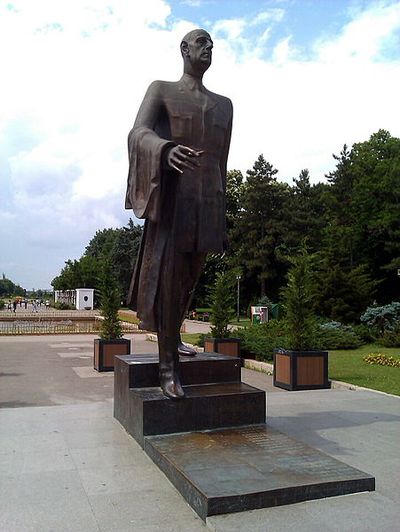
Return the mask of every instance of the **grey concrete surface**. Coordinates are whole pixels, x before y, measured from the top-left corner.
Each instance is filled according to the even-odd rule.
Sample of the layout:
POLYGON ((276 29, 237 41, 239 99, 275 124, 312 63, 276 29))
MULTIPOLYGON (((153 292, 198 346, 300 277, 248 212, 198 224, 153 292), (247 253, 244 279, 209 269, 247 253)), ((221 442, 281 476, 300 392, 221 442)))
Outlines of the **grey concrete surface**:
MULTIPOLYGON (((270 391, 267 395, 268 424, 350 465, 376 476, 377 492, 353 495, 209 518, 205 526, 158 469, 112 417, 113 373, 99 374, 92 369, 93 335, 10 337, 0 338, 0 468, 0 530, 6 532, 38 531, 193 531, 210 529, 218 532, 243 531, 395 531, 399 529, 400 513, 400 461, 398 449, 400 438, 400 398, 367 391, 333 390, 286 392, 272 387, 271 376, 243 369, 243 381, 270 391)), ((157 344, 143 341, 143 335, 132 335, 134 352, 157 352, 157 344)))

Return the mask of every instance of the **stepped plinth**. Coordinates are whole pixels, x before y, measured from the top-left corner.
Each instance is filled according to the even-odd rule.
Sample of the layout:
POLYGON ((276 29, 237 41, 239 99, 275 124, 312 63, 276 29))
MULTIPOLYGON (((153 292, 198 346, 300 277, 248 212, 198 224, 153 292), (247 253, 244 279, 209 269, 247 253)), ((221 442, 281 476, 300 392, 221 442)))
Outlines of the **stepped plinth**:
POLYGON ((158 385, 158 355, 127 355, 115 357, 114 415, 164 473, 204 521, 207 516, 281 505, 375 489, 375 478, 266 426, 266 399, 265 392, 241 382, 240 358, 213 353, 204 353, 194 357, 180 357, 181 380, 186 397, 176 402, 166 398, 158 385))

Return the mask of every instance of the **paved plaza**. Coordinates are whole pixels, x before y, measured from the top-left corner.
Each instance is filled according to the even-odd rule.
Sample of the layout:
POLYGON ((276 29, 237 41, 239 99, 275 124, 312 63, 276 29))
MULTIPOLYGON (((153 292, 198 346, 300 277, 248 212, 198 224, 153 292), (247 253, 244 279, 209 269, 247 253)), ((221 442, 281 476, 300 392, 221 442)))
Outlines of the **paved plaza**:
MULTIPOLYGON (((245 369, 241 371, 244 381, 267 391, 268 425, 376 477, 376 491, 208 518, 206 524, 197 516, 160 471, 113 417, 113 373, 98 373, 93 370, 93 336, 89 335, 0 337, 0 528, 1 532, 94 531, 170 531, 195 532, 209 529, 220 532, 243 531, 394 531, 399 529, 400 511, 400 462, 399 453, 400 429, 400 398, 371 391, 338 389, 296 392, 287 392, 273 387, 271 376, 245 369)), ((157 353, 157 343, 145 341, 145 335, 126 335, 133 339, 132 351, 138 353, 157 353)))

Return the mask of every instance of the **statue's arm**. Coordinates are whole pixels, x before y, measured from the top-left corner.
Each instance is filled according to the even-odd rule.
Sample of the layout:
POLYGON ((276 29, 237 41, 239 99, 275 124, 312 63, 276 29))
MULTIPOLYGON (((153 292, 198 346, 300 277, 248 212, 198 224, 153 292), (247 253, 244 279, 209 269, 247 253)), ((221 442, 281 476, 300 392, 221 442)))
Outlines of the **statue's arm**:
POLYGON ((155 221, 159 218, 160 196, 164 153, 171 147, 176 145, 171 140, 162 138, 157 134, 157 128, 164 105, 162 82, 156 82, 151 84, 147 91, 139 110, 133 127, 128 136, 129 164, 129 171, 125 207, 133 209, 137 218, 147 218, 155 221))
POLYGON ((229 120, 225 135, 224 146, 221 153, 220 162, 220 169, 221 175, 223 180, 224 192, 226 191, 226 185, 227 163, 231 138, 232 129, 233 113, 233 107, 231 101, 227 98, 227 112, 229 115, 229 120))
POLYGON ((133 128, 135 130, 143 127, 153 131, 155 130, 156 124, 162 108, 164 105, 162 94, 161 81, 154 81, 149 87, 146 93, 138 112, 133 128))

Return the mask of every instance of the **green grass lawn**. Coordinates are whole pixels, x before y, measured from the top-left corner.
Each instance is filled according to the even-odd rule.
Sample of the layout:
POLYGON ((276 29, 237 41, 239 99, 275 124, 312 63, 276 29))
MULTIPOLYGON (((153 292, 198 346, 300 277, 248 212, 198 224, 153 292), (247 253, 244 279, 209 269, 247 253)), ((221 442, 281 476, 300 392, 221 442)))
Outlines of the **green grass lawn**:
POLYGON ((239 318, 241 319, 238 322, 235 318, 234 320, 230 322, 231 325, 240 326, 250 325, 251 321, 250 318, 244 317, 244 316, 239 318))
POLYGON ((132 315, 121 310, 119 313, 118 318, 121 322, 122 321, 134 324, 138 324, 139 322, 139 320, 132 315))
MULTIPOLYGON (((400 358, 400 348, 387 348, 372 344, 368 344, 357 349, 351 350, 333 350, 329 351, 329 379, 345 382, 368 388, 374 389, 400 396, 400 368, 387 366, 374 365, 370 365, 362 361, 364 357, 372 353, 379 353, 396 358, 400 358)), ((189 333, 183 333, 182 338, 185 343, 196 344, 200 338, 201 334, 189 333)))
POLYGON ((397 395, 400 395, 400 368, 387 366, 373 365, 366 364, 363 360, 364 357, 372 353, 379 353, 396 358, 400 358, 400 348, 387 348, 372 344, 368 344, 354 350, 335 350, 329 351, 329 378, 333 380, 337 380, 346 382, 360 386, 374 389, 397 395))
POLYGON ((182 333, 181 335, 183 342, 188 343, 193 345, 197 345, 198 340, 199 341, 201 334, 199 333, 182 333))

